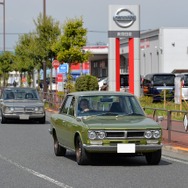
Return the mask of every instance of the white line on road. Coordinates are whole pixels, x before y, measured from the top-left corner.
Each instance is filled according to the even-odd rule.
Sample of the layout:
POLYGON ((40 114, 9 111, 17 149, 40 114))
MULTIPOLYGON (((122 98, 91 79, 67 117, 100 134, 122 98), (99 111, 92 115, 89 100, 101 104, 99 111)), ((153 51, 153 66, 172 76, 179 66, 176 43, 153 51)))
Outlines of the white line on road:
POLYGON ((188 165, 188 161, 184 161, 179 159, 172 158, 167 156, 162 156, 163 159, 171 160, 172 161, 182 163, 188 165))
POLYGON ((63 183, 56 180, 45 175, 40 173, 28 168, 21 165, 17 163, 12 161, 13 160, 7 159, 8 158, 2 156, 1 154, 0 157, 0 158, 12 164, 17 167, 26 171, 38 177, 48 181, 60 187, 65 188, 73 188, 63 183))

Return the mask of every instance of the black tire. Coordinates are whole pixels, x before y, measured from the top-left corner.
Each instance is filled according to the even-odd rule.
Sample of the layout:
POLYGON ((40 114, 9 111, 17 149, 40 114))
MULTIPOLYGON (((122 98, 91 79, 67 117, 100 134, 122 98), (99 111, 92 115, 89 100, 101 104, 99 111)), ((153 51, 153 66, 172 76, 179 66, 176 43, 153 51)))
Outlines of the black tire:
POLYGON ((56 156, 65 156, 66 152, 66 148, 63 147, 59 145, 59 142, 55 134, 54 137, 54 152, 56 156))
POLYGON ((158 165, 161 159, 161 155, 162 153, 161 149, 153 152, 147 153, 145 155, 146 160, 149 166, 150 165, 158 165))
POLYGON ((88 158, 88 154, 83 147, 82 142, 79 136, 76 138, 75 147, 76 161, 78 165, 84 165, 88 164, 89 160, 88 158))
POLYGON ((39 119, 39 123, 41 124, 45 124, 46 120, 46 119, 45 115, 43 118, 39 119))
POLYGON ((4 117, 2 113, 1 114, 1 118, 2 116, 1 122, 2 124, 7 123, 7 119, 4 117))

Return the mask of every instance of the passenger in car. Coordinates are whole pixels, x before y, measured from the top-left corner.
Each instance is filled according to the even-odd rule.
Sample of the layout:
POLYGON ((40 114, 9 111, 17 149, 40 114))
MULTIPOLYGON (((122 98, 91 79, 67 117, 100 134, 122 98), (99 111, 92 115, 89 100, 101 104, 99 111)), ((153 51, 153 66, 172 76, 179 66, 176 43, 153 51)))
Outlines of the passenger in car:
POLYGON ((110 109, 110 112, 122 112, 122 110, 121 106, 119 102, 113 102, 110 109))
POLYGON ((89 101, 86 99, 82 99, 79 104, 80 111, 83 112, 88 112, 90 110, 89 107, 89 101))
POLYGON ((32 93, 26 93, 25 98, 28 99, 32 99, 33 97, 32 93))
POLYGON ((8 94, 7 92, 7 96, 6 99, 14 99, 15 97, 13 92, 9 92, 8 94))

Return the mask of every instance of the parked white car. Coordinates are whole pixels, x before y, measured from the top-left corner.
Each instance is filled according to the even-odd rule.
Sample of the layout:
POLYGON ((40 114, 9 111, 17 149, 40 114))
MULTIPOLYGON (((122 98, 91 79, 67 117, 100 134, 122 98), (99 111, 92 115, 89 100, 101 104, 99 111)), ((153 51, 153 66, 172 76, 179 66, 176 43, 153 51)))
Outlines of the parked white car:
POLYGON ((106 83, 108 84, 108 78, 106 77, 101 79, 98 81, 99 89, 100 92, 101 90, 101 88, 105 82, 106 83))

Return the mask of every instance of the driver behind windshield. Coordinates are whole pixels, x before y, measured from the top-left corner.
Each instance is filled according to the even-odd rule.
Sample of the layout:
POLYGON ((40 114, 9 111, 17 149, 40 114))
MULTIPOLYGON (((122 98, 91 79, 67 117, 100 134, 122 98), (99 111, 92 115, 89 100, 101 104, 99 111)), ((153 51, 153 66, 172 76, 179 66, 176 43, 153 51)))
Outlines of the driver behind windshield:
POLYGON ((79 104, 80 110, 83 114, 83 112, 88 112, 90 110, 89 107, 89 101, 86 99, 82 99, 79 104))

